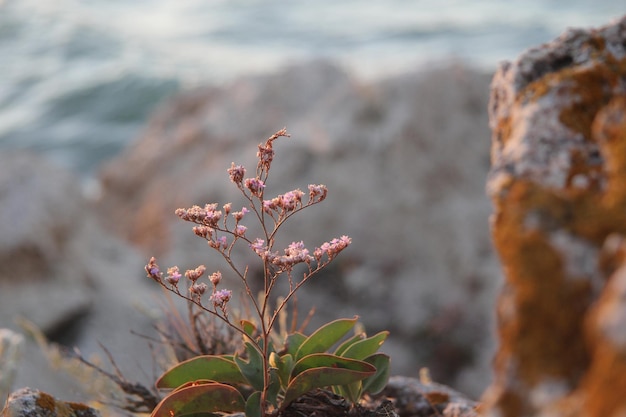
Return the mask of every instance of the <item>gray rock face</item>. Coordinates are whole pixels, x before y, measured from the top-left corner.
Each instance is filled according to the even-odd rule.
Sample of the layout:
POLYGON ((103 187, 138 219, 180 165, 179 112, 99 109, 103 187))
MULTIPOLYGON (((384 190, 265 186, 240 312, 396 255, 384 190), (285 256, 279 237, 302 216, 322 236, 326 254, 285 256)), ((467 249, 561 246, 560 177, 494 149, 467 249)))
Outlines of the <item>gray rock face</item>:
MULTIPOLYGON (((255 169, 257 144, 285 125, 293 137, 276 142, 277 153, 266 195, 274 195, 315 183, 327 184, 330 194, 324 203, 309 210, 284 229, 286 243, 302 239, 310 247, 346 233, 354 244, 338 258, 335 269, 313 281, 300 295, 301 308, 316 305, 319 322, 359 314, 369 331, 391 329, 392 338, 384 345, 393 358, 394 373, 415 374, 421 366, 429 366, 435 380, 451 383, 469 394, 478 395, 487 382, 490 353, 491 301, 500 277, 488 234, 489 203, 484 194, 484 181, 489 165, 487 114, 488 76, 455 65, 368 84, 360 83, 330 64, 316 63, 286 69, 273 75, 244 78, 226 87, 192 91, 171 99, 154 115, 140 138, 102 171, 104 193, 99 205, 113 229, 144 249, 146 257, 156 254, 162 267, 178 264, 183 270, 202 263, 226 273, 227 269, 173 212, 176 208, 213 202, 243 204, 225 172, 233 161, 255 169)), ((239 253, 245 261, 257 261, 246 247, 239 253)))
POLYGON ((72 260, 74 238, 84 225, 86 205, 80 194, 79 182, 65 171, 51 165, 31 154, 10 152, 0 154, 0 164, 2 171, 0 182, 0 324, 7 327, 15 317, 20 316, 29 320, 46 332, 53 332, 87 311, 91 303, 90 277, 87 265, 81 260, 72 260))
MULTIPOLYGON (((109 235, 99 224, 88 202, 82 196, 78 180, 65 171, 31 153, 0 153, 0 327, 19 332, 24 330, 20 320, 26 320, 53 339, 70 347, 77 345, 87 357, 102 352, 98 343, 102 342, 113 354, 121 367, 141 378, 144 374, 138 372, 138 363, 145 369, 152 369, 152 358, 146 352, 147 344, 131 334, 131 330, 149 334, 151 319, 136 307, 142 305, 149 309, 152 302, 151 286, 144 280, 143 259, 127 244, 109 235)), ((22 350, 21 359, 12 365, 15 371, 13 387, 29 386, 63 398, 85 400, 84 390, 80 383, 57 368, 31 338, 27 337, 22 350)))

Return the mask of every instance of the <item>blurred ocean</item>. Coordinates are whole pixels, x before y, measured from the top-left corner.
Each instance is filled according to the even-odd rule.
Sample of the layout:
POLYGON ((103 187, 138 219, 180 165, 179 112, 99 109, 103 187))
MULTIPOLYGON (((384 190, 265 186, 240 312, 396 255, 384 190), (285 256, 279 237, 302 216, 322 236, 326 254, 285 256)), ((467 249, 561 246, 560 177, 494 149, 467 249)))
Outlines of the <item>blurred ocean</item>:
POLYGON ((602 25, 626 13, 626 0, 319 0, 0 0, 0 149, 25 148, 42 152, 87 178, 101 162, 114 155, 136 135, 155 105, 174 92, 205 84, 221 84, 243 74, 265 72, 288 63, 320 58, 331 58, 362 79, 382 77, 450 59, 462 60, 491 72, 499 61, 513 59, 524 49, 553 39, 569 27, 586 27, 602 25))

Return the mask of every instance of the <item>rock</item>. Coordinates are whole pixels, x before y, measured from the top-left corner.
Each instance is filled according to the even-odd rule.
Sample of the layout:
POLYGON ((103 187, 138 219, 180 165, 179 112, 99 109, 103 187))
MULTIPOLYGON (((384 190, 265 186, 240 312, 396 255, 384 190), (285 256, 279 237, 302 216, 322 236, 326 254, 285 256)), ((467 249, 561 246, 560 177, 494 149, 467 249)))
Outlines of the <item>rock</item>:
POLYGON ((20 335, 8 329, 0 329, 0 398, 7 398, 12 388, 18 366, 18 362, 21 357, 21 349, 25 339, 20 335))
POLYGON ((120 367, 128 373, 127 378, 151 384, 152 380, 140 371, 153 369, 153 361, 146 343, 130 331, 150 335, 153 317, 145 313, 154 310, 154 288, 146 283, 142 257, 126 243, 112 236, 99 224, 89 203, 82 195, 80 183, 73 175, 38 156, 23 152, 2 152, 0 156, 0 326, 28 334, 22 347, 22 357, 27 359, 18 362, 13 385, 41 389, 53 395, 82 401, 90 397, 90 386, 59 369, 61 360, 53 359, 30 335, 41 330, 48 338, 69 348, 77 346, 87 358, 104 355, 99 342, 109 349, 120 367))
POLYGON ((618 388, 626 381, 624 302, 623 236, 626 232, 626 128, 624 95, 626 91, 626 17, 602 28, 593 30, 570 29, 555 41, 524 52, 515 62, 502 64, 493 79, 490 106, 490 125, 492 129, 492 164, 487 189, 493 201, 492 234, 505 274, 505 283, 497 302, 499 345, 495 361, 495 378, 483 399, 485 415, 509 417, 546 415, 557 416, 618 416, 626 411, 626 399, 618 388))
MULTIPOLYGON (((277 154, 267 192, 275 194, 321 182, 329 187, 328 199, 285 227, 286 242, 303 239, 310 247, 346 233, 353 238, 353 245, 337 259, 336 267, 303 290, 300 302, 303 311, 316 304, 319 322, 359 314, 370 332, 389 328, 392 336, 384 348, 393 355, 394 372, 416 374, 421 365, 430 367, 435 378, 477 396, 487 384, 491 341, 490 313, 499 275, 497 260, 492 253, 487 224, 490 203, 484 195, 484 179, 488 170, 487 120, 486 115, 488 76, 456 64, 370 83, 361 83, 329 63, 308 63, 268 75, 246 77, 222 88, 205 88, 181 94, 163 105, 151 119, 140 138, 102 170, 103 196, 98 206, 109 227, 136 244, 148 256, 156 255, 162 268, 176 264, 185 270, 201 263, 228 270, 173 212, 176 208, 212 202, 242 204, 238 191, 229 181, 226 170, 233 161, 254 169, 258 144, 285 125, 293 137, 276 142, 277 154)), ((256 262, 248 247, 241 250, 242 261, 256 262)))
POLYGON ((440 415, 446 417, 477 417, 479 404, 466 396, 445 385, 426 380, 401 376, 391 376, 388 384, 379 396, 392 398, 395 407, 401 416, 427 416, 440 415))
POLYGON ((46 162, 41 158, 25 152, 2 152, 0 156, 0 234, 0 325, 15 327, 14 318, 20 316, 33 322, 45 332, 51 334, 87 312, 90 306, 92 294, 89 271, 80 260, 73 260, 72 246, 76 231, 82 228, 85 220, 86 203, 81 195, 79 182, 67 172, 46 162))
POLYGON ((100 417, 101 415, 98 411, 82 403, 67 402, 61 401, 46 393, 28 388, 23 388, 11 394, 1 415, 3 417, 100 417))

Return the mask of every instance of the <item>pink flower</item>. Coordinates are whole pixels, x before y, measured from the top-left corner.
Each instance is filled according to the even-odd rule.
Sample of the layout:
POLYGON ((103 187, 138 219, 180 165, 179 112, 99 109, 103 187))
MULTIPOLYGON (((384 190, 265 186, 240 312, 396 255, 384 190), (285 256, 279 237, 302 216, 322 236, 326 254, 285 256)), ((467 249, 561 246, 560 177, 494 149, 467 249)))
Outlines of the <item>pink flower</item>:
POLYGON ((278 207, 280 202, 279 198, 275 198, 271 200, 264 200, 263 203, 263 210, 267 213, 271 213, 271 211, 276 210, 278 207))
POLYGON ((237 184, 241 184, 245 175, 246 171, 244 167, 240 165, 235 165, 233 161, 231 164, 231 168, 228 169, 228 171, 231 181, 237 184))
POLYGON ((337 254, 348 246, 351 242, 351 238, 345 235, 344 235, 339 238, 334 238, 330 243, 328 242, 323 243, 320 247, 314 250, 314 256, 318 263, 325 253, 330 259, 334 258, 337 254))
POLYGON ((244 236, 247 229, 247 227, 242 225, 237 225, 234 230, 234 234, 237 236, 242 237, 244 236))
POLYGON ((245 181, 245 186, 249 189, 252 194, 258 197, 261 197, 263 193, 263 189, 265 188, 265 184, 260 179, 256 178, 247 178, 245 181))
POLYGON ((245 207, 243 207, 241 211, 233 212, 232 214, 236 221, 237 222, 238 222, 243 219, 244 215, 248 213, 250 211, 245 207))
POLYGON ((182 276, 179 271, 179 267, 175 266, 174 267, 168 268, 167 272, 166 281, 172 285, 177 285, 177 284, 182 276))
POLYGON ((300 202, 301 204, 301 199, 304 194, 301 190, 297 189, 286 193, 283 195, 279 196, 280 206, 286 211, 291 211, 295 209, 300 202))
POLYGON ((255 241, 250 244, 251 249, 260 256, 267 251, 264 240, 262 239, 256 238, 255 241))
POLYGON ((328 191, 326 185, 321 185, 311 184, 308 186, 309 192, 309 200, 319 202, 325 199, 328 191))
POLYGON ((309 250, 305 247, 303 241, 298 242, 292 242, 285 250, 285 255, 273 259, 272 262, 277 265, 285 266, 289 268, 298 263, 306 262, 310 262, 312 258, 311 258, 309 254, 309 250))
POLYGON ((230 290, 222 289, 224 290, 220 290, 216 291, 211 295, 210 300, 213 302, 214 306, 223 308, 226 303, 231 299, 232 293, 230 290))
POLYGON ((226 236, 222 236, 213 240, 209 240, 208 243, 210 247, 219 251, 226 249, 228 246, 228 244, 226 236))
POLYGON ((148 277, 152 278, 157 281, 160 281, 162 273, 161 273, 159 268, 157 264, 156 263, 156 258, 152 256, 149 262, 145 267, 145 269, 148 275, 148 277))

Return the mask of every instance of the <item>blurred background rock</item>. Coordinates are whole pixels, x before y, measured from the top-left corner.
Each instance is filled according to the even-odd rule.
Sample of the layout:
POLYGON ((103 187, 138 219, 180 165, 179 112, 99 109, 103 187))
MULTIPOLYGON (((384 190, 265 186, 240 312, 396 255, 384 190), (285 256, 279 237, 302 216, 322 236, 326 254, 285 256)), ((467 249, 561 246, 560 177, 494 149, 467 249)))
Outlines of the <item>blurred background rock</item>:
MULTIPOLYGON (((279 142, 270 195, 312 183, 325 183, 330 189, 328 201, 298 218, 287 231, 311 247, 338 235, 349 234, 355 244, 339 258, 334 268, 310 284, 301 295, 302 306, 317 305, 319 321, 359 314, 371 332, 389 328, 393 335, 386 345, 396 374, 415 375, 422 366, 430 367, 434 379, 477 397, 488 382, 492 343, 493 299, 501 277, 488 235, 489 203, 483 192, 489 164, 489 134, 486 111, 490 77, 498 60, 515 58, 523 49, 554 38, 567 27, 604 24, 624 11, 617 2, 498 2, 413 1, 407 2, 260 1, 46 2, 18 0, 0 3, 0 327, 17 328, 16 317, 25 317, 41 328, 51 339, 68 346, 78 345, 87 355, 99 351, 98 342, 104 343, 131 374, 148 381, 152 370, 145 342, 129 332, 149 333, 151 319, 159 304, 141 268, 149 255, 161 255, 161 267, 175 263, 186 269, 202 263, 224 267, 172 212, 178 207, 237 198, 224 173, 232 160, 252 167, 257 144, 285 125, 293 138, 279 142)), ((33 343, 27 343, 16 385, 43 389, 58 397, 79 396, 80 388, 51 371, 33 343)))

